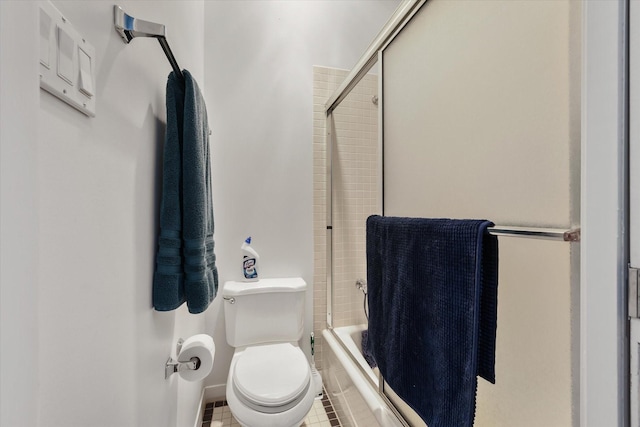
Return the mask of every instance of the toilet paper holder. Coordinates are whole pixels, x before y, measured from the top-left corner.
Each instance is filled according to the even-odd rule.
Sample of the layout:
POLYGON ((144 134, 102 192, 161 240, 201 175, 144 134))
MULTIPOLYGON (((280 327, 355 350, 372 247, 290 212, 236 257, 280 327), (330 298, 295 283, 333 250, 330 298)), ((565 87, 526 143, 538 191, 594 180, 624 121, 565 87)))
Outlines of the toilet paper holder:
MULTIPOLYGON (((186 370, 196 370, 200 368, 201 362, 198 357, 191 357, 190 360, 186 361, 175 360, 170 356, 165 365, 165 379, 167 379, 174 373, 186 370)), ((176 354, 180 354, 184 341, 181 337, 177 343, 176 354)))

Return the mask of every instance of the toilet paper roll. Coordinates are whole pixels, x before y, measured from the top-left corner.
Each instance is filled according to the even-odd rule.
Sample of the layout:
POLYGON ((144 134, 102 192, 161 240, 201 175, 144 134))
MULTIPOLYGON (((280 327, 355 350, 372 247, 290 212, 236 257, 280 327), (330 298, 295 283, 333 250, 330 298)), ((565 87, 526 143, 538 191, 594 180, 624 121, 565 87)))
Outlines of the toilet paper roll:
POLYGON ((179 375, 184 379, 188 381, 198 381, 204 379, 212 370, 215 353, 215 346, 212 338, 206 334, 199 334, 190 337, 185 340, 178 355, 178 362, 189 362, 191 358, 196 357, 200 359, 200 367, 196 370, 186 369, 179 371, 179 375))

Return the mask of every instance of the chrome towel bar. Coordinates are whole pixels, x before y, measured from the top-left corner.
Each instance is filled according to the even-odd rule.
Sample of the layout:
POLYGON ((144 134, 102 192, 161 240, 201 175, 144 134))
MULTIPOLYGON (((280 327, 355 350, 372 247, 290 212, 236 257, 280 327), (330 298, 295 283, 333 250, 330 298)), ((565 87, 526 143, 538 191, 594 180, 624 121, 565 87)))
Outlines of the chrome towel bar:
POLYGON ((493 235, 500 236, 523 237, 540 239, 555 240, 570 242, 580 242, 581 232, 580 228, 576 228, 567 230, 562 229, 509 226, 496 225, 496 226, 488 228, 489 233, 493 235))

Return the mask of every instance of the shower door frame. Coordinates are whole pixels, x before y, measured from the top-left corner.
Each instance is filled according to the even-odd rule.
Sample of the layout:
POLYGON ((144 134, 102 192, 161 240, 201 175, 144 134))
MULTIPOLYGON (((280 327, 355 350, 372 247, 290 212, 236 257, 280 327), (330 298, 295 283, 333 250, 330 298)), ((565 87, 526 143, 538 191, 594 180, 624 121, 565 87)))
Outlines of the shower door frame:
POLYGON ((628 311, 629 319, 629 336, 628 361, 630 382, 629 387, 629 426, 634 427, 640 427, 640 323, 638 283, 638 271, 640 271, 640 200, 640 5, 636 2, 629 2, 628 21, 628 33, 627 38, 629 46, 628 61, 628 97, 628 113, 629 120, 628 124, 629 178, 629 279, 628 311))
MULTIPOLYGON (((640 147, 629 141, 629 118, 633 124, 638 111, 630 111, 634 115, 629 117, 629 88, 639 81, 637 71, 629 73, 629 28, 640 23, 629 19, 630 0, 616 0, 607 2, 583 1, 582 30, 581 204, 581 223, 583 232, 580 247, 580 336, 579 421, 583 427, 603 425, 621 427, 629 425, 630 396, 629 363, 629 324, 626 293, 630 243, 637 242, 640 235, 637 207, 640 181, 637 176, 640 165, 628 151, 640 147)), ((632 54, 640 52, 636 47, 632 54)), ((630 264, 635 265, 633 255, 630 264)))
MULTIPOLYGON (((602 420, 614 421, 615 425, 621 427, 629 424, 629 344, 624 342, 629 336, 626 306, 626 263, 629 259, 628 254, 629 212, 625 200, 620 201, 620 194, 627 194, 627 165, 626 107, 619 109, 611 106, 624 106, 628 87, 626 70, 627 64, 625 33, 629 25, 629 0, 617 0, 609 2, 585 2, 582 14, 582 60, 581 189, 581 220, 583 236, 580 248, 580 338, 579 426, 601 425, 602 420), (611 343, 611 337, 615 337, 615 348, 598 344, 604 342, 611 343), (616 87, 610 82, 624 82, 616 87), (617 194, 618 198, 612 198, 609 194, 617 194)), ((331 113, 370 68, 376 58, 380 61, 379 146, 383 146, 383 129, 382 52, 427 0, 405 0, 399 7, 343 83, 325 105, 327 137, 327 328, 333 330, 332 272, 332 175, 331 164, 335 139, 331 113)), ((640 231, 632 231, 635 240, 640 241, 640 231)), ((379 168, 383 167, 381 150, 379 168)), ((381 397, 388 400, 380 389, 381 397)))
MULTIPOLYGON (((333 286, 334 282, 333 277, 334 272, 333 253, 334 248, 333 243, 333 170, 332 166, 333 160, 333 152, 337 142, 333 112, 339 105, 339 104, 366 74, 376 65, 380 64, 379 70, 378 89, 378 150, 378 188, 382 189, 382 163, 383 159, 381 147, 382 147, 382 93, 381 89, 382 85, 382 53, 378 52, 371 62, 368 63, 363 73, 348 91, 343 98, 336 102, 333 109, 326 112, 326 148, 327 170, 327 190, 326 197, 327 219, 326 251, 327 263, 326 275, 327 289, 327 328, 333 330, 333 286)), ((382 193, 380 194, 378 211, 384 214, 382 193)))
POLYGON ((383 100, 382 81, 383 77, 382 63, 383 51, 401 31, 427 0, 403 0, 394 13, 341 84, 325 104, 326 178, 326 255, 327 311, 326 315, 327 327, 329 331, 333 329, 333 258, 333 170, 332 166, 334 145, 336 142, 333 112, 373 67, 374 65, 379 64, 378 96, 378 143, 379 153, 378 158, 380 198, 380 212, 384 215, 383 194, 383 158, 382 154, 383 140, 383 100))

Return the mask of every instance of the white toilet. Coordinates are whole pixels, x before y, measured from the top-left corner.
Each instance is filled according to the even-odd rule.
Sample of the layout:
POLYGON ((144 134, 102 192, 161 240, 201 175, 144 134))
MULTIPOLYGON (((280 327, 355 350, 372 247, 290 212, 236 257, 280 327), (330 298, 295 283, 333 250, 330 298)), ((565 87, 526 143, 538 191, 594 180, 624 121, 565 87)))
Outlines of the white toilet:
POLYGON ((245 427, 296 427, 300 425, 311 408, 315 397, 313 379, 309 362, 297 344, 303 333, 306 282, 300 278, 284 278, 280 279, 262 279, 256 282, 226 282, 223 291, 227 341, 235 350, 231 363, 226 389, 226 398, 231 411, 238 422, 245 427))

